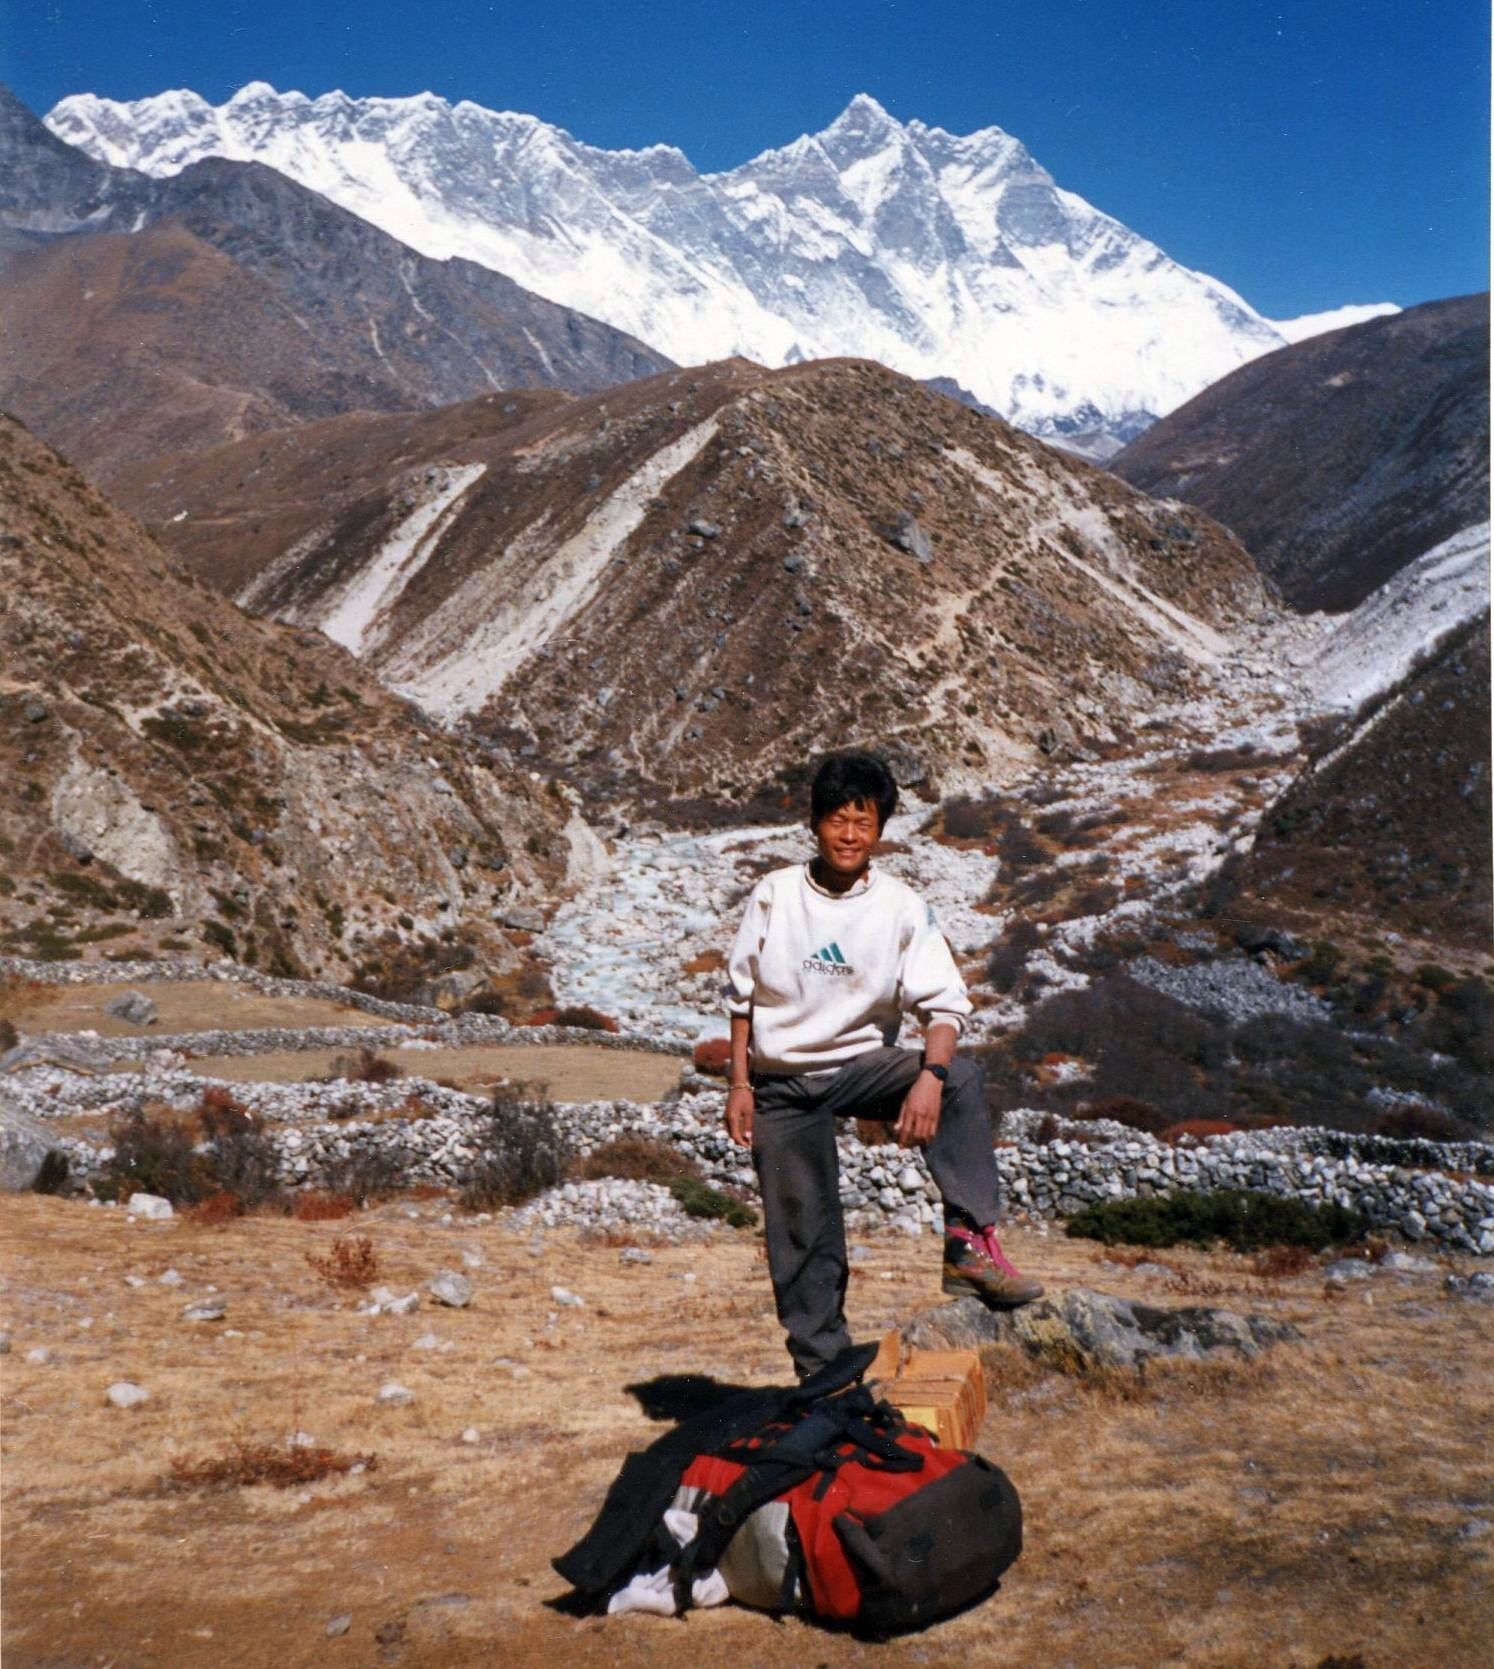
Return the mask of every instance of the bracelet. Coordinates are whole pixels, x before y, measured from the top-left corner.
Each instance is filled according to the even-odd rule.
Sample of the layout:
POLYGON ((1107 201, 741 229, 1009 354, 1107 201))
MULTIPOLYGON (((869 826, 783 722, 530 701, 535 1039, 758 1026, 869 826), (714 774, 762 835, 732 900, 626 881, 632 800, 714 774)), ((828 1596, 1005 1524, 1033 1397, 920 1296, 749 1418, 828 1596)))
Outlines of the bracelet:
POLYGON ((729 1090, 736 1090, 745 1089, 753 1092, 754 1088, 750 1081, 743 1081, 729 1083, 729 1090))

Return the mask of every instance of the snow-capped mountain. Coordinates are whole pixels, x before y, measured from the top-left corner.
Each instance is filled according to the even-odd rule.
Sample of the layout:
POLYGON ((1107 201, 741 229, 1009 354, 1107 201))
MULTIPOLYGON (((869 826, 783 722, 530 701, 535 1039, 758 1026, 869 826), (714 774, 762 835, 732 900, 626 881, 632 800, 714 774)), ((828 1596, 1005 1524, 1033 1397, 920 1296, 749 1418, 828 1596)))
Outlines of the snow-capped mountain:
POLYGON ((313 99, 253 82, 219 108, 184 90, 123 104, 84 94, 63 99, 46 118, 53 131, 99 159, 165 176, 209 155, 268 163, 432 257, 464 256, 502 272, 543 296, 600 317, 686 365, 741 355, 771 366, 830 356, 868 356, 917 378, 950 377, 1010 419, 1043 434, 1104 430, 1125 439, 1238 365, 1282 344, 1286 337, 1222 282, 1180 266, 1156 246, 1058 185, 1015 138, 994 126, 963 138, 919 122, 898 123, 873 98, 860 94, 828 128, 723 173, 702 175, 672 146, 613 152, 588 146, 537 118, 434 97, 352 99, 338 91, 313 99))

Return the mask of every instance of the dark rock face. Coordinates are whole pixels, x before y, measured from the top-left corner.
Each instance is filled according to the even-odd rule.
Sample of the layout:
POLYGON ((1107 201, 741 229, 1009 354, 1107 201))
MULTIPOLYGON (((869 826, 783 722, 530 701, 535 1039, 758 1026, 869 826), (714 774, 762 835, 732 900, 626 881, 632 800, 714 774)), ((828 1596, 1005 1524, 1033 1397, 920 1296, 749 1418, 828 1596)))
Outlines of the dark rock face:
POLYGON ((18 1192, 32 1187, 48 1154, 54 1150, 54 1138, 42 1122, 14 1108, 0 1104, 0 1192, 18 1192))
POLYGON ((0 223, 10 234, 0 244, 0 324, 8 343, 0 400, 84 467, 111 483, 120 465, 176 451, 196 451, 251 431, 358 410, 394 411, 436 406, 505 388, 544 387, 584 393, 667 369, 671 362, 620 331, 532 294, 502 275, 470 262, 428 260, 358 217, 262 165, 209 159, 162 180, 100 164, 59 139, 0 88, 0 223))
POLYGON ((1257 359, 1220 380, 1128 444, 1108 465, 1120 478, 1153 494, 1192 503, 1234 530, 1294 608, 1349 611, 1412 559, 1461 529, 1487 518, 1489 484, 1489 296, 1484 294, 1434 302, 1306 340, 1257 359))
POLYGON ((1046 1299, 1013 1311, 992 1311, 975 1298, 960 1299, 924 1314, 903 1331, 907 1342, 916 1348, 973 1348, 996 1342, 1014 1343, 1056 1367, 1136 1367, 1156 1358, 1198 1361, 1227 1354, 1251 1360, 1266 1346, 1299 1337, 1296 1328, 1263 1317, 1203 1306, 1161 1308, 1076 1287, 1053 1299, 1046 1299))

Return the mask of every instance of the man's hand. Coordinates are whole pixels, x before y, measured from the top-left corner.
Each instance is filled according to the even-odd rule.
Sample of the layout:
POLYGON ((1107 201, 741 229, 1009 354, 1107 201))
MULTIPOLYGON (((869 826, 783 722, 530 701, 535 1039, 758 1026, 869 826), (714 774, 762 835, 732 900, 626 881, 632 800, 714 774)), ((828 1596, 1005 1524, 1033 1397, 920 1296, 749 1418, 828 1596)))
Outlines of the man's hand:
POLYGON ((921 1071, 904 1100, 894 1130, 900 1147, 925 1146, 937 1132, 942 1102, 942 1084, 932 1074, 921 1071))
POLYGON ((751 1088, 735 1088, 729 1090, 726 1105, 726 1121, 729 1134, 733 1142, 745 1147, 751 1147, 755 1098, 751 1088))

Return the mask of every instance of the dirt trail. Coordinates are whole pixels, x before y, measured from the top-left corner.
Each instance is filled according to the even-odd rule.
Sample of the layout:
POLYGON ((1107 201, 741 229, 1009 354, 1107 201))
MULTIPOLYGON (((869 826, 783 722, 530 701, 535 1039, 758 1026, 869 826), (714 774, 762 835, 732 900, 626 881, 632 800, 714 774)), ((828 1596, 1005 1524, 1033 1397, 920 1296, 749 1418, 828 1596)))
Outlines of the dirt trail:
MULTIPOLYGON (((883 1647, 730 1607, 688 1618, 574 1619, 552 1608, 564 1589, 547 1562, 584 1529, 625 1452, 657 1433, 626 1387, 662 1374, 705 1373, 737 1383, 779 1378, 784 1361, 756 1236, 723 1231, 709 1246, 656 1248, 649 1266, 621 1265, 618 1250, 554 1233, 541 1243, 450 1213, 446 1201, 399 1202, 343 1224, 248 1218, 225 1227, 129 1224, 117 1213, 25 1196, 5 1202, 4 1454, 7 1669, 110 1663, 114 1669, 293 1669, 297 1666, 637 1665, 648 1669, 900 1665, 1301 1665, 1359 1652, 1368 1666, 1478 1664, 1488 1640, 1490 1543, 1464 1527, 1494 1514, 1494 1465, 1486 1390, 1494 1360, 1494 1307, 1445 1300, 1437 1276, 1374 1278, 1373 1297, 1324 1298, 1320 1274, 1266 1286, 1239 1259, 1167 1254, 1214 1300, 1294 1319, 1306 1339, 1236 1372, 1155 1376, 1129 1398, 992 1357, 993 1408, 979 1446, 1009 1469, 1026 1502, 1027 1550, 994 1598, 963 1616, 883 1647), (235 1439, 279 1442, 298 1429, 340 1452, 377 1456, 373 1470, 299 1490, 166 1491, 160 1482, 174 1456, 222 1453, 235 1439), (349 1227, 372 1238, 389 1284, 401 1292, 475 1252, 473 1307, 367 1319, 325 1285, 305 1260, 349 1227), (229 1305, 224 1322, 191 1325, 179 1312, 212 1284, 229 1305), (133 1414, 105 1406, 105 1387, 130 1376, 152 1394, 133 1414), (415 1394, 405 1407, 380 1406, 378 1387, 396 1377, 415 1394), (553 1284, 581 1293, 584 1309, 557 1306, 553 1284), (327 1622, 347 1613, 348 1632, 329 1640, 327 1622), (37 1345, 56 1352, 48 1366, 25 1360, 37 1345), (451 1348, 416 1349, 427 1333, 451 1348)), ((859 1337, 938 1301, 934 1244, 883 1238, 854 1269, 849 1308, 859 1337)), ((1164 1282, 1100 1264, 1099 1249, 1017 1228, 1009 1238, 1017 1259, 1054 1286, 1080 1282, 1162 1303, 1178 1301, 1164 1282)))

